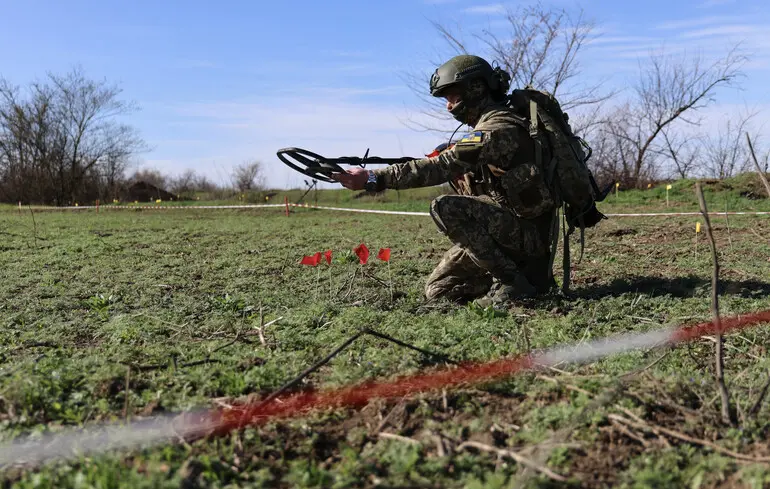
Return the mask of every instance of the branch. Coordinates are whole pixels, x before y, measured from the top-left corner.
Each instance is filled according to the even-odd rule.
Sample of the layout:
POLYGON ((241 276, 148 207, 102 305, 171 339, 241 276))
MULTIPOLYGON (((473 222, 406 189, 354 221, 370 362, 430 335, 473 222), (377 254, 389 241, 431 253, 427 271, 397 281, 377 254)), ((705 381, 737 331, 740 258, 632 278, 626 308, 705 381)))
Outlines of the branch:
POLYGON ((616 414, 609 414, 608 418, 638 429, 656 434, 661 433, 666 435, 686 442, 703 446, 710 448, 717 452, 734 458, 740 460, 751 462, 770 462, 770 457, 753 457, 729 450, 707 440, 695 438, 680 432, 659 426, 633 421, 616 414))
POLYGON ((717 388, 721 398, 721 410, 723 422, 734 427, 737 422, 730 406, 730 402, 729 393, 724 381, 724 360, 722 330, 721 318, 719 312, 718 293, 719 267, 716 246, 705 201, 700 182, 696 182, 695 190, 699 201, 700 209, 706 225, 706 232, 710 242, 712 259, 714 265, 712 279, 712 312, 717 330, 715 335, 716 339, 715 358, 716 369, 715 373, 717 388))
POLYGON ((472 441, 466 441, 459 445, 455 450, 460 451, 469 448, 475 448, 475 449, 496 454, 501 457, 508 457, 520 464, 540 472, 555 481, 566 482, 567 478, 515 452, 509 450, 501 449, 488 445, 472 441))
POLYGON ((759 413, 763 402, 770 386, 770 372, 768 372, 768 378, 766 382, 763 386, 757 399, 755 403, 749 411, 748 414, 750 416, 754 416, 759 413))
POLYGON ((747 131, 746 136, 752 160, 757 170, 759 176, 768 194, 768 197, 770 197, 770 184, 760 166, 755 153, 750 136, 747 131))

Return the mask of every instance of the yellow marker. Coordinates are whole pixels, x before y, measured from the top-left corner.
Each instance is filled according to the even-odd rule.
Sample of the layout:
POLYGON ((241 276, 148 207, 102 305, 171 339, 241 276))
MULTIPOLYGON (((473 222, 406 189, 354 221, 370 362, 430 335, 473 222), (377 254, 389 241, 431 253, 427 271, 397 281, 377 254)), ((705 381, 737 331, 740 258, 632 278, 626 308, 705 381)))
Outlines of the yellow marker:
POLYGON ((158 199, 154 202, 156 203, 160 203, 163 201, 160 199, 158 199))
POLYGON ((647 187, 648 189, 652 188, 652 184, 650 183, 649 182, 647 187))
POLYGON ((701 228, 701 224, 698 220, 698 222, 696 222, 696 233, 700 233, 701 228))
POLYGON ((77 207, 78 205, 77 201, 74 205, 77 207))
POLYGON ((667 185, 666 190, 670 190, 672 189, 672 185, 668 184, 670 185, 667 185))
POLYGON ((269 199, 268 195, 267 197, 266 195, 265 200, 268 201, 269 199))

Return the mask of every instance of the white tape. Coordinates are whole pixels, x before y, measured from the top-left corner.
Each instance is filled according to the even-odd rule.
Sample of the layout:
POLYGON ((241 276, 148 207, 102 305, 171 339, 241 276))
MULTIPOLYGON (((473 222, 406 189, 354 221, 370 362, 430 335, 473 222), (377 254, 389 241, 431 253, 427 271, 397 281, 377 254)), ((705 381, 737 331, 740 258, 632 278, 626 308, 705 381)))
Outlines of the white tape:
MULTIPOLYGON (((168 210, 213 209, 248 209, 271 208, 285 208, 287 204, 245 204, 241 205, 201 205, 179 206, 163 206, 159 205, 151 206, 111 205, 98 207, 102 210, 129 209, 168 210)), ((402 211, 394 211, 374 209, 363 209, 288 203, 288 207, 338 211, 345 212, 378 214, 389 215, 430 216, 430 212, 402 211)), ((700 216, 701 212, 665 212, 661 213, 606 213, 606 217, 665 217, 700 216)), ((729 212, 710 212, 709 216, 742 215, 770 215, 770 211, 733 211, 729 212)), ((56 207, 38 206, 31 209, 36 210, 83 210, 96 209, 96 206, 74 206, 56 207)))
MULTIPOLYGON (((101 424, 85 428, 66 428, 54 433, 29 437, 23 436, 0 446, 0 469, 17 464, 28 464, 35 465, 53 460, 70 459, 102 453, 113 450, 131 450, 156 445, 207 432, 218 427, 210 424, 210 417, 205 416, 206 411, 191 411, 180 417, 169 413, 126 423, 101 424)), ((552 366, 565 363, 582 363, 599 360, 614 354, 626 353, 637 349, 654 348, 671 342, 673 333, 677 329, 664 328, 640 333, 624 333, 583 343, 552 347, 532 356, 533 363, 540 366, 552 366)), ((509 375, 517 373, 518 368, 509 375)))

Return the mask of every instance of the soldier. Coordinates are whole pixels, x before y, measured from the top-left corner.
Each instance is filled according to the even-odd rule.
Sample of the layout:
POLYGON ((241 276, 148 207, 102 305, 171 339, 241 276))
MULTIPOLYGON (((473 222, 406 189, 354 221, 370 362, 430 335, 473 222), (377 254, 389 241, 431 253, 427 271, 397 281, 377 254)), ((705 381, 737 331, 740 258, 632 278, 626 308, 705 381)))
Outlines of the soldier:
POLYGON ((548 148, 537 143, 530 135, 528 123, 504 103, 511 76, 478 56, 460 55, 449 60, 436 70, 430 81, 430 95, 446 99, 446 109, 459 121, 472 127, 472 131, 452 146, 437 155, 375 170, 356 168, 332 176, 347 189, 377 191, 432 186, 453 181, 459 195, 441 195, 431 203, 430 212, 438 228, 454 243, 427 280, 424 293, 429 300, 445 297, 451 300, 465 301, 484 296, 475 301, 482 307, 502 305, 510 301, 546 292, 556 285, 551 272, 550 242, 558 205, 545 183, 543 163, 551 160, 548 148))

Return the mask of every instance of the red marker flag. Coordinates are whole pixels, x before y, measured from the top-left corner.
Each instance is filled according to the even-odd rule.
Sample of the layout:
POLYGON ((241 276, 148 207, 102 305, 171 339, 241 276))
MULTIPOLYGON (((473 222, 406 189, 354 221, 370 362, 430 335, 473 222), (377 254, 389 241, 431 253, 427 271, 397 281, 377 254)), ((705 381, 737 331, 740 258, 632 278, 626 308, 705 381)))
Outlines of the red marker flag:
POLYGON ((361 264, 366 264, 368 260, 369 256, 369 251, 365 244, 362 243, 354 249, 354 252, 358 257, 361 264))
POLYGON ((330 265, 332 260, 332 250, 328 250, 324 252, 324 256, 327 263, 328 264, 330 265))
POLYGON ((381 248, 377 254, 377 258, 383 261, 388 262, 390 258, 391 252, 390 248, 381 248))
POLYGON ((309 265, 314 267, 318 265, 320 263, 321 259, 321 254, 322 253, 318 252, 315 255, 311 256, 303 256, 302 261, 301 259, 300 264, 305 265, 309 265))

